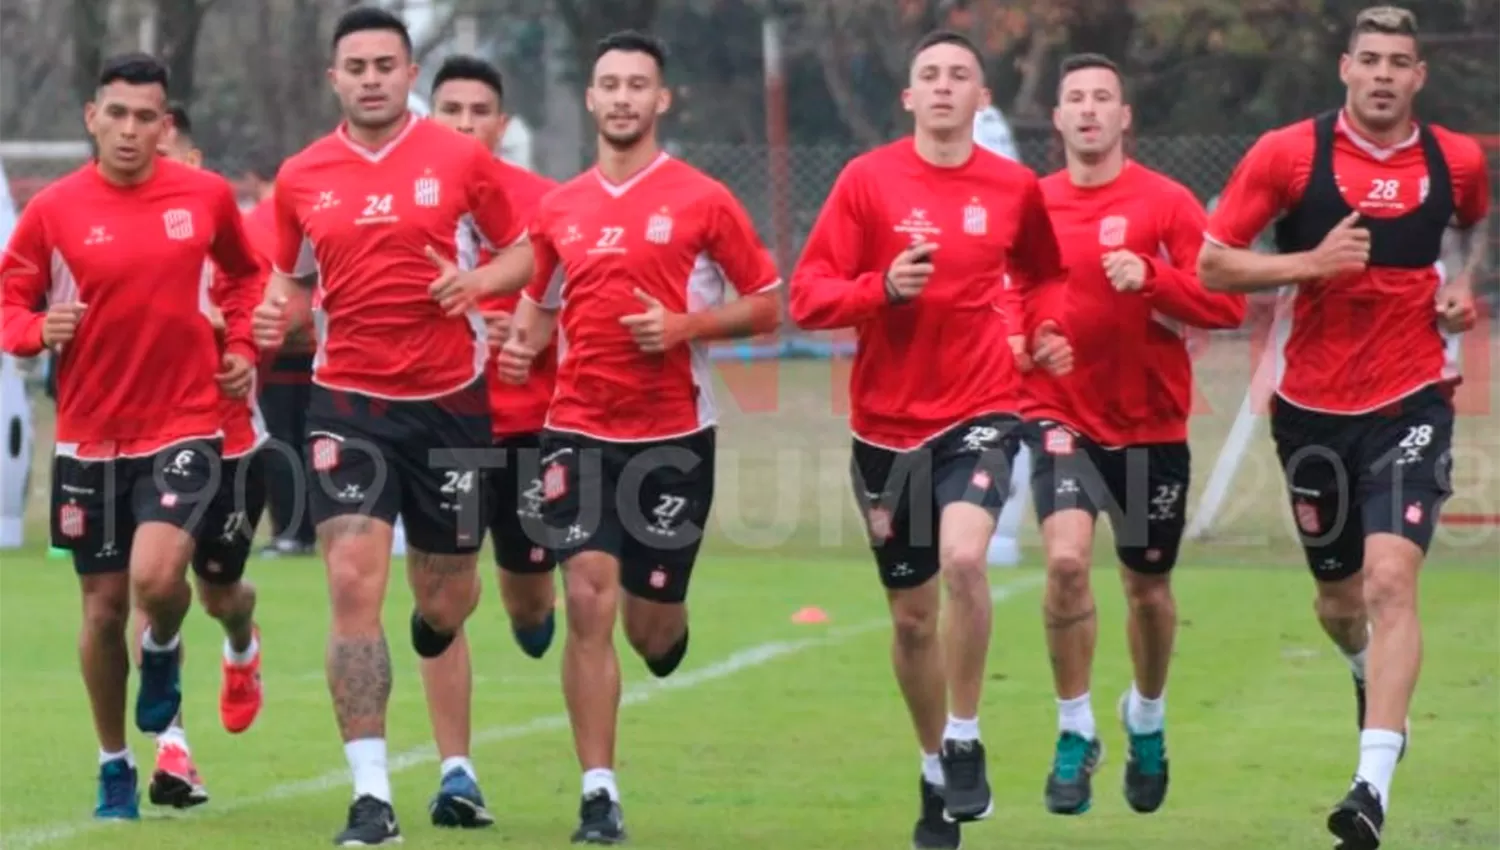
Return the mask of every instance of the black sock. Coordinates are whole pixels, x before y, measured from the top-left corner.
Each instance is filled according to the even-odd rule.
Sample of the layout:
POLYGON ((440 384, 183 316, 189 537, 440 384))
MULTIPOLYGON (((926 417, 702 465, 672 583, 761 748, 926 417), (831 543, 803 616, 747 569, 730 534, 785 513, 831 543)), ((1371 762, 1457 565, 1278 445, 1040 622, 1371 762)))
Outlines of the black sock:
POLYGON ((457 631, 444 634, 433 629, 422 617, 419 612, 414 611, 411 620, 411 634, 412 644, 416 652, 420 657, 430 659, 440 657, 455 640, 457 631))
POLYGON ((675 671, 684 658, 688 648, 689 638, 689 631, 685 625, 681 638, 664 654, 656 658, 644 658, 645 662, 651 672, 659 678, 665 678, 675 671))

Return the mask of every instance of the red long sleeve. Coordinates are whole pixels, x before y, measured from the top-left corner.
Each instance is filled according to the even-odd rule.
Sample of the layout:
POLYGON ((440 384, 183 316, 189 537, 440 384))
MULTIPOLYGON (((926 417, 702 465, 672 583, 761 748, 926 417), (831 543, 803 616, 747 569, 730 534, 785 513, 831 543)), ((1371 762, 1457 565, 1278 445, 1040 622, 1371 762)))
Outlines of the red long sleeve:
POLYGON ((44 315, 36 311, 51 286, 49 249, 43 217, 43 202, 35 201, 23 211, 9 242, 0 258, 0 280, 3 286, 3 351, 18 357, 34 357, 44 350, 42 331, 44 315))
POLYGON ((861 271, 861 261, 866 252, 864 242, 865 227, 861 226, 859 169, 849 166, 839 177, 809 236, 791 279, 790 290, 790 313, 797 326, 811 330, 824 330, 854 326, 873 318, 886 303, 883 271, 861 271))

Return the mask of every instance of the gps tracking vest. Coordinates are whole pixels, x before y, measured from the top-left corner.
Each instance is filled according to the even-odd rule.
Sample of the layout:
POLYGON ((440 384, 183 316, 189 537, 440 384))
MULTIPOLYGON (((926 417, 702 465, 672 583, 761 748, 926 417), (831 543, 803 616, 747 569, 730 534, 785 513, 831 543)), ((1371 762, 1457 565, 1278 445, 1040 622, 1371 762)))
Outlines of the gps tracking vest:
MULTIPOLYGON (((1370 232, 1371 247, 1370 266, 1415 269, 1433 267, 1440 258, 1443 238, 1455 211, 1451 174, 1435 135, 1427 125, 1419 123, 1420 144, 1426 160, 1429 189, 1426 196, 1416 208, 1400 216, 1389 218, 1361 217, 1358 226, 1370 232)), ((1314 249, 1339 222, 1353 211, 1339 190, 1334 168, 1335 133, 1339 112, 1333 111, 1314 118, 1315 154, 1307 185, 1298 204, 1275 224, 1275 242, 1279 253, 1290 254, 1314 249)))

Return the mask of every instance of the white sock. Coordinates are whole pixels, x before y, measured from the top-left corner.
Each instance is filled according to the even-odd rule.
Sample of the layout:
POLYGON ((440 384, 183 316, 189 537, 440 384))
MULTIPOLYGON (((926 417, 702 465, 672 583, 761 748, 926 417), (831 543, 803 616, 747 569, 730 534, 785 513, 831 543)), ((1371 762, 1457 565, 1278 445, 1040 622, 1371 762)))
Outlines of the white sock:
POLYGON ((601 789, 607 792, 611 800, 617 803, 621 801, 613 770, 605 768, 596 768, 585 771, 582 778, 582 794, 587 796, 601 789))
POLYGON ((225 660, 232 665, 241 666, 251 663, 256 657, 259 651, 258 637, 252 636, 252 640, 244 652, 236 652, 228 638, 225 639, 223 653, 225 660))
POLYGON ((962 719, 949 715, 943 736, 945 740, 966 741, 977 741, 981 738, 978 718, 962 719))
POLYGON ((189 751, 185 730, 181 726, 174 723, 156 737, 158 749, 170 745, 176 745, 185 751, 189 751))
POLYGON ((453 756, 442 760, 440 767, 439 779, 445 777, 455 769, 461 769, 473 780, 477 782, 477 775, 471 760, 465 756, 453 756))
POLYGON ((1367 629, 1367 640, 1364 648, 1356 653, 1350 653, 1339 646, 1340 651, 1345 657, 1355 678, 1362 682, 1366 680, 1366 662, 1369 645, 1369 636, 1374 631, 1371 624, 1367 629))
POLYGON ((1155 700, 1143 697, 1133 682, 1126 703, 1126 724, 1131 732, 1139 735, 1160 732, 1164 725, 1165 701, 1165 692, 1155 700))
POLYGON ((1360 735, 1360 758, 1356 777, 1368 783, 1378 792, 1383 811, 1388 810, 1390 787, 1399 757, 1404 738, 1402 734, 1394 731, 1367 729, 1360 735))
POLYGON ((118 752, 107 752, 101 748, 99 752, 99 764, 103 765, 110 762, 123 759, 132 767, 136 766, 132 753, 128 747, 118 752))
POLYGON ((345 746, 346 757, 353 776, 355 798, 368 795, 387 803, 393 802, 387 766, 387 746, 385 739, 369 738, 347 742, 345 746))
POLYGON ((1059 732, 1074 732, 1087 740, 1095 740, 1097 736, 1097 727, 1091 704, 1091 695, 1087 692, 1078 698, 1057 701, 1059 732))
POLYGON ((930 784, 938 788, 944 787, 945 781, 939 753, 922 753, 922 777, 930 784))
POLYGON ((171 640, 164 644, 158 643, 154 637, 151 629, 148 625, 143 634, 140 647, 145 651, 160 653, 175 651, 180 644, 180 634, 173 636, 171 640))

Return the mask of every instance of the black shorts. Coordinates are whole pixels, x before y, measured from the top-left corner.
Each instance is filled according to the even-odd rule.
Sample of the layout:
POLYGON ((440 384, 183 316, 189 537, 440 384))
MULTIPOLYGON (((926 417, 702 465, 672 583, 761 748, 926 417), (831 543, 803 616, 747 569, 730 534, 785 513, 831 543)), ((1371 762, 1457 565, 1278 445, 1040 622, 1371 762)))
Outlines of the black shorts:
POLYGON ((1455 413, 1448 390, 1430 386, 1380 411, 1354 415, 1336 415, 1307 410, 1276 396, 1273 400, 1271 428, 1289 489, 1294 523, 1314 578, 1325 581, 1343 580, 1362 570, 1365 537, 1377 533, 1390 533, 1409 540, 1426 552, 1434 533, 1442 505, 1452 493, 1451 454, 1455 413))
POLYGON ((857 501, 864 517, 882 583, 888 590, 920 587, 939 572, 939 520, 944 507, 959 502, 975 504, 997 513, 1009 496, 1011 465, 1020 446, 1016 431, 1019 421, 1011 415, 995 414, 974 418, 945 432, 919 447, 903 452, 853 440, 851 478, 857 501))
POLYGON ((1081 510, 1096 518, 1102 510, 1109 518, 1115 540, 1117 558, 1125 567, 1142 574, 1166 574, 1175 567, 1185 527, 1185 508, 1190 481, 1191 454, 1187 442, 1144 444, 1108 449, 1064 424, 1044 420, 1028 423, 1024 430, 1034 461, 1032 479, 1033 496, 1039 523, 1062 510, 1081 510))
POLYGON ((417 401, 388 400, 316 386, 312 388, 306 424, 309 507, 314 524, 345 515, 364 515, 393 524, 400 516, 411 548, 433 554, 468 554, 481 548, 485 529, 483 473, 492 455, 487 390, 482 380, 443 398, 417 401))
POLYGON ((542 511, 541 434, 510 435, 495 441, 495 447, 503 452, 503 466, 489 470, 487 474, 489 520, 488 525, 498 566, 507 572, 519 574, 541 574, 549 572, 556 566, 556 560, 549 546, 542 511))
POLYGON ((204 520, 193 562, 194 572, 208 584, 228 585, 237 582, 243 577, 257 527, 266 504, 266 454, 260 450, 240 457, 224 460, 220 491, 204 520))
POLYGON ((50 538, 54 547, 72 552, 76 572, 81 575, 126 571, 136 528, 147 522, 164 522, 198 537, 222 488, 223 473, 219 441, 199 441, 176 443, 150 456, 91 461, 61 456, 53 459, 50 538))
POLYGON ((714 493, 716 431, 711 428, 690 435, 661 441, 623 443, 604 441, 573 433, 548 431, 542 437, 543 516, 559 563, 587 550, 607 553, 619 560, 621 587, 633 596, 667 604, 684 601, 710 513, 714 493))

